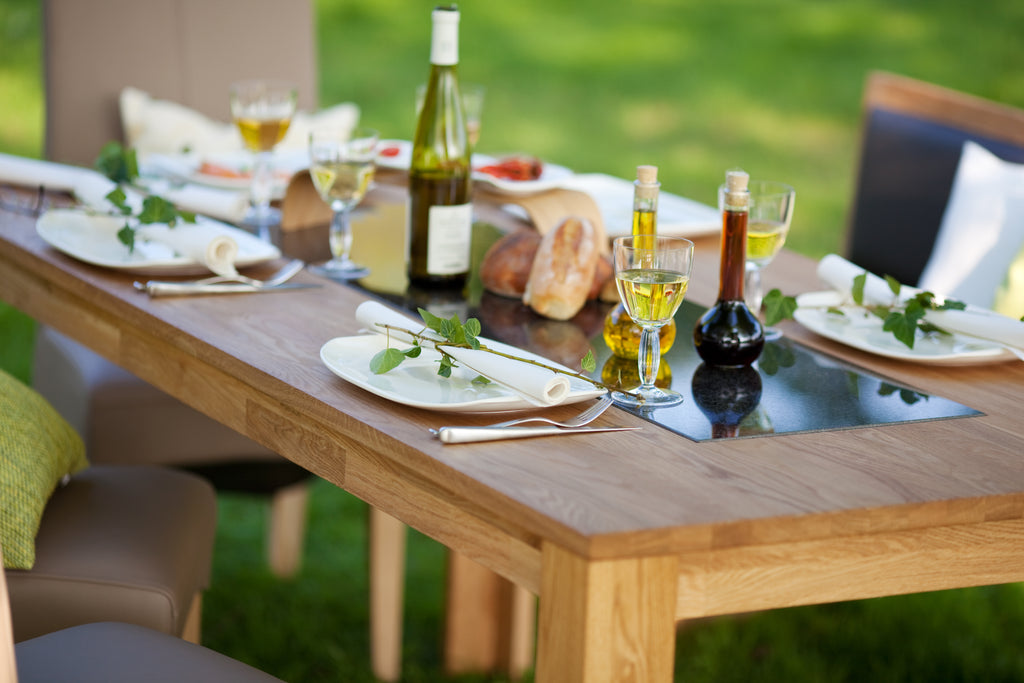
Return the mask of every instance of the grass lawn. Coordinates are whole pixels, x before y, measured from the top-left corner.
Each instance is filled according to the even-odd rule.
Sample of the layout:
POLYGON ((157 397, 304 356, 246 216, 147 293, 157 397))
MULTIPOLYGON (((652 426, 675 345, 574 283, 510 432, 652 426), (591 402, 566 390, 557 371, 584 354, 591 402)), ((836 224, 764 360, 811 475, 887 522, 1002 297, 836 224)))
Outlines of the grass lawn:
MULTIPOLYGON (((712 203, 726 168, 741 166, 755 177, 783 180, 797 187, 798 200, 788 246, 813 257, 840 249, 857 150, 860 97, 865 76, 872 69, 886 69, 1024 108, 1024 3, 1014 0, 971 3, 960 0, 859 0, 701 3, 684 0, 463 1, 461 34, 462 78, 488 86, 480 150, 493 153, 523 151, 583 171, 631 177, 638 163, 658 164, 664 190, 712 203)), ((1024 681, 1024 590, 1011 585, 777 611, 691 624, 679 630, 677 681, 1024 681)), ((240 496, 222 495, 213 587, 206 596, 205 643, 291 681, 369 681, 364 504, 322 481, 314 487, 307 557, 300 576, 284 583, 269 576, 263 558, 264 505, 240 496)), ((414 0, 317 0, 321 105, 353 100, 362 107, 362 120, 391 138, 412 136, 414 88, 427 77, 430 2, 414 0)), ((0 152, 40 156, 43 124, 39 1, 6 0, 0 7, 0 152)), ((439 658, 444 551, 438 544, 412 531, 408 564, 404 681, 442 681, 439 658)), ((28 380, 32 322, 0 303, 0 365, 28 380)))

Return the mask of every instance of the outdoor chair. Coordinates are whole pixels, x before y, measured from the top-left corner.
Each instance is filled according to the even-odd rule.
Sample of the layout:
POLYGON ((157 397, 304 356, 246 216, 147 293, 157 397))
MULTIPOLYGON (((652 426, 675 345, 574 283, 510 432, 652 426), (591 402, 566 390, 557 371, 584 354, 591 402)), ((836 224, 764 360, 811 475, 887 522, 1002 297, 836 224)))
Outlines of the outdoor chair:
POLYGON ((14 639, 19 641, 83 623, 110 620, 132 623, 197 642, 200 636, 202 592, 209 585, 216 519, 216 502, 213 487, 196 475, 154 466, 89 466, 82 439, 42 396, 6 372, 0 371, 0 539, 7 557, 4 572, 9 589, 14 639))
POLYGON ((230 683, 271 683, 279 680, 242 663, 208 649, 164 633, 129 623, 94 622, 58 630, 15 644, 6 576, 0 574, 0 681, 7 683, 100 683, 179 683, 183 681, 230 683))
MULTIPOLYGON (((300 109, 314 111, 318 98, 314 8, 312 1, 245 0, 43 0, 46 113, 46 155, 49 160, 91 166, 104 142, 123 139, 118 103, 122 89, 131 85, 158 99, 179 103, 217 120, 229 120, 228 84, 243 78, 283 78, 297 83, 300 109), (114 27, 118 40, 96 40, 114 27)), ((146 462, 182 466, 208 477, 219 490, 237 490, 271 495, 267 550, 271 570, 282 578, 296 573, 301 561, 310 475, 304 469, 196 411, 51 328, 38 327, 33 382, 82 432, 95 462, 146 462)), ((400 670, 405 534, 405 525, 371 507, 369 525, 371 645, 374 672, 383 680, 397 680, 400 670)), ((116 349, 108 349, 107 356, 116 359, 116 349)))
POLYGON ((1003 161, 1024 163, 1024 111, 907 77, 877 71, 868 75, 863 95, 861 149, 846 237, 845 257, 877 275, 891 275, 906 284, 917 284, 926 268, 942 224, 965 140, 975 141, 1003 161))

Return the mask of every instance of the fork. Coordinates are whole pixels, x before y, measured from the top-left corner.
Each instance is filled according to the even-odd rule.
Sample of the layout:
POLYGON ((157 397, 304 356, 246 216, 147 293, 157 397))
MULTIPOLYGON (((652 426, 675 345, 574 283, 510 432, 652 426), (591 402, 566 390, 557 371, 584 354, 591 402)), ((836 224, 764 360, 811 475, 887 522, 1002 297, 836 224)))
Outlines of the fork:
POLYGON ((195 281, 191 284, 202 285, 236 282, 257 287, 273 287, 283 284, 299 272, 306 265, 299 258, 291 261, 269 278, 265 280, 256 279, 240 274, 235 270, 233 265, 227 270, 221 274, 195 281))
POLYGON ((538 422, 547 423, 558 427, 571 428, 585 425, 593 421, 610 407, 613 402, 610 395, 606 394, 598 399, 595 403, 579 414, 562 422, 555 421, 541 417, 532 417, 516 419, 489 425, 487 427, 498 428, 507 427, 532 422, 538 422))

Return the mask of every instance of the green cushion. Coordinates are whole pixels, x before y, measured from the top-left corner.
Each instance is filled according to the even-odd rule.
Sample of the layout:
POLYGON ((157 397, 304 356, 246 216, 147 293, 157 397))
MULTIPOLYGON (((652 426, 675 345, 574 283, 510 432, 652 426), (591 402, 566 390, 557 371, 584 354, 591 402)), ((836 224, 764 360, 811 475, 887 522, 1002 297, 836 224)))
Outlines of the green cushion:
POLYGON ((46 504, 61 479, 88 466, 83 441, 77 433, 42 396, 6 372, 0 369, 0 482, 0 540, 5 568, 31 569, 35 561, 35 539, 46 504))

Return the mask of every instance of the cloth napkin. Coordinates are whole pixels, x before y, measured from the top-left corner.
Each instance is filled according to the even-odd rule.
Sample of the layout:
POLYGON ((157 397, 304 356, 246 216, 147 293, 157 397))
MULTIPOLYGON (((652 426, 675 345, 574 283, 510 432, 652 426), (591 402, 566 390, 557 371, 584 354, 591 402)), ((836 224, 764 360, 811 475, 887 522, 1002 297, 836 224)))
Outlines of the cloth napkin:
MULTIPOLYGON (((43 186, 49 190, 71 192, 82 202, 97 210, 106 210, 110 205, 102 198, 115 187, 114 183, 96 170, 5 154, 0 154, 0 182, 27 187, 43 186)), ((167 187, 159 193, 181 209, 234 223, 241 222, 248 207, 248 199, 245 193, 188 185, 178 188, 167 187)))
MULTIPOLYGON (((557 405, 566 399, 571 390, 570 378, 544 368, 499 356, 482 350, 445 348, 447 352, 460 364, 487 378, 508 388, 535 405, 542 406, 557 405)), ((388 333, 391 337, 406 343, 412 343, 412 338, 408 335, 393 331, 387 331, 377 325, 385 324, 415 331, 423 329, 424 324, 392 310, 377 302, 367 301, 357 307, 356 319, 370 330, 381 334, 388 333)), ((440 341, 441 338, 428 329, 424 335, 440 341)))
MULTIPOLYGON (((1024 351, 1024 323, 980 307, 968 306, 964 311, 929 311, 925 317, 927 321, 945 330, 1000 343, 1017 351, 1024 351)), ((847 296, 851 293, 854 278, 865 273, 865 269, 835 254, 826 255, 819 263, 817 273, 820 279, 834 289, 847 296)), ((868 272, 864 289, 864 301, 871 304, 886 305, 893 303, 895 297, 884 279, 868 272)), ((904 285, 901 289, 900 300, 904 301, 914 296, 922 290, 904 285)))

